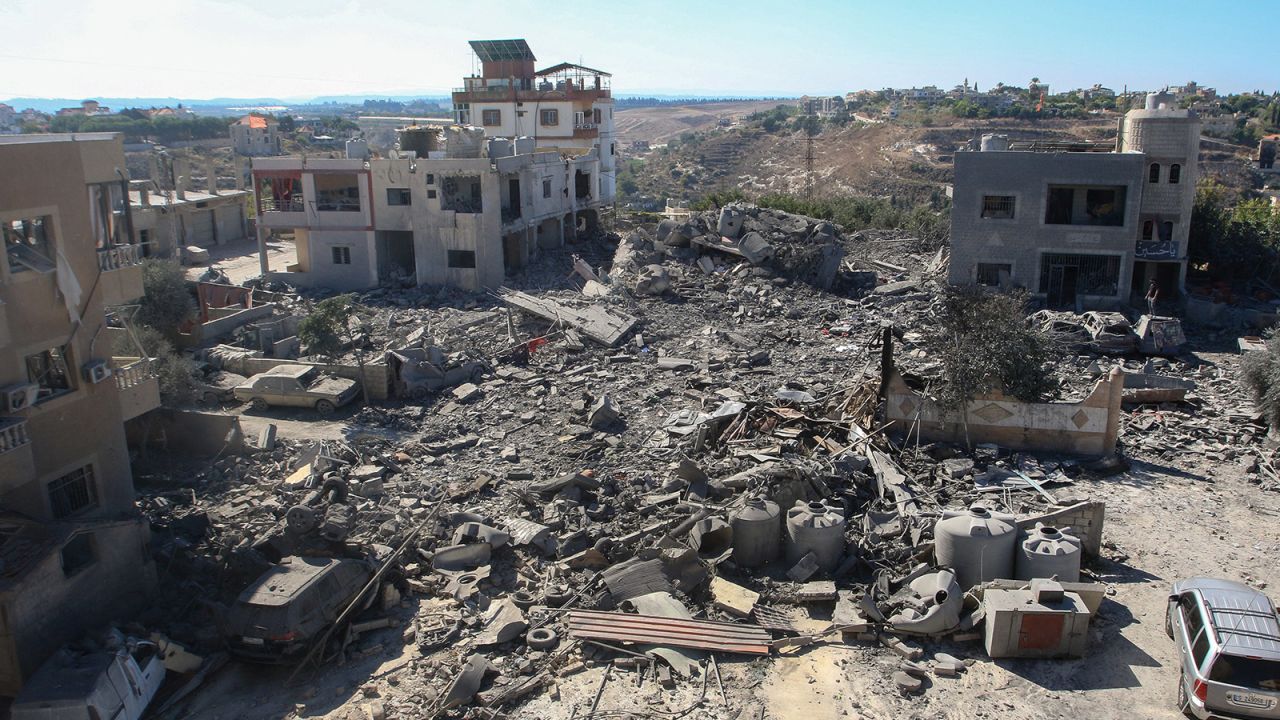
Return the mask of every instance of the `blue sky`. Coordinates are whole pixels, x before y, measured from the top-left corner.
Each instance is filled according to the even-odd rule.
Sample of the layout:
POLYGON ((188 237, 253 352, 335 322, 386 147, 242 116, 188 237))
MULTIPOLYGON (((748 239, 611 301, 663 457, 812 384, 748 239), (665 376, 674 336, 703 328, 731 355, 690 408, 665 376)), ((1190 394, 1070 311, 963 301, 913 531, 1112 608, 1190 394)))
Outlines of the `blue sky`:
POLYGON ((1 0, 0 23, 10 41, 0 48, 0 96, 307 97, 326 94, 446 92, 472 68, 467 39, 527 37, 542 67, 566 60, 612 71, 617 93, 752 95, 835 94, 857 89, 936 84, 947 88, 968 78, 984 89, 1000 81, 1024 86, 1033 75, 1061 90, 1100 83, 1113 88, 1149 89, 1194 80, 1223 92, 1277 88, 1280 48, 1272 30, 1279 5, 1275 0, 1239 0, 1229 3, 1129 0, 986 2, 824 0, 787 2, 756 0, 721 2, 649 0, 580 2, 396 0, 307 0, 303 3, 237 0, 1 0))

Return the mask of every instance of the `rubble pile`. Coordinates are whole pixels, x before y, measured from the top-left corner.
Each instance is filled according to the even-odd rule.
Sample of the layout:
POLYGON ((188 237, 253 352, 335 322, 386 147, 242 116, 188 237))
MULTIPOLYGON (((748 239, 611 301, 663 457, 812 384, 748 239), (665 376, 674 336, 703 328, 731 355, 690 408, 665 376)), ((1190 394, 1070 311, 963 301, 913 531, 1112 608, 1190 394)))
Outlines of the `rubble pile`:
MULTIPOLYGON (((493 713, 559 693, 558 682, 592 666, 607 665, 595 704, 616 671, 668 689, 662 715, 710 701, 721 678, 716 653, 763 655, 813 643, 852 642, 897 658, 883 685, 904 695, 925 690, 921 677, 955 677, 974 661, 954 656, 959 642, 985 641, 989 652, 1019 652, 983 635, 985 606, 1029 602, 1087 623, 1103 594, 1088 567, 1102 529, 1052 527, 1057 519, 1083 517, 1090 502, 1071 488, 1082 475, 1112 472, 1115 464, 981 446, 897 442, 877 420, 883 332, 891 328, 899 370, 927 379, 938 372, 918 333, 936 313, 939 257, 887 257, 880 246, 845 237, 826 222, 740 205, 628 233, 615 248, 588 244, 542 259, 511 287, 491 296, 408 287, 365 293, 367 348, 404 349, 440 343, 488 360, 468 382, 365 408, 349 420, 348 441, 286 441, 142 482, 164 572, 180 579, 170 589, 227 603, 257 574, 288 556, 363 557, 390 564, 378 597, 324 658, 400 657, 393 683, 380 681, 374 695, 386 717, 462 716, 471 707, 493 713), (1008 545, 1008 567, 970 577, 959 559, 942 562, 940 521, 957 513, 986 513, 1008 545), (1015 577, 1014 543, 1026 538, 1067 557, 1076 573, 1015 577), (830 621, 806 623, 813 608, 830 621)), ((1122 441, 1131 456, 1170 460, 1191 449, 1210 457, 1259 440, 1220 409, 1240 399, 1219 370, 1182 356, 1138 366, 1146 375, 1197 377, 1187 401, 1131 404, 1122 441)), ((1061 361, 1062 396, 1073 396, 1116 360, 1075 350, 1061 361)), ((169 637, 207 649, 217 646, 203 619, 210 607, 172 604, 190 611, 163 624, 169 637)), ((741 711, 750 690, 728 687, 720 696, 741 711)))

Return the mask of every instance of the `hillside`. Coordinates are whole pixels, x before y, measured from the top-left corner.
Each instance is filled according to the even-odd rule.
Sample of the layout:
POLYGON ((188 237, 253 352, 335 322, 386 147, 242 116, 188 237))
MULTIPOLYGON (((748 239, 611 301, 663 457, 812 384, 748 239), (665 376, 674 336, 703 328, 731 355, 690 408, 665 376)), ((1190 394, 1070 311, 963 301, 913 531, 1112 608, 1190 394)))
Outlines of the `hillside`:
POLYGON ((633 141, 645 141, 655 144, 664 143, 687 132, 704 130, 716 127, 721 120, 735 122, 752 113, 773 108, 781 102, 776 100, 749 101, 629 108, 618 110, 615 114, 615 128, 621 144, 628 147, 633 141))

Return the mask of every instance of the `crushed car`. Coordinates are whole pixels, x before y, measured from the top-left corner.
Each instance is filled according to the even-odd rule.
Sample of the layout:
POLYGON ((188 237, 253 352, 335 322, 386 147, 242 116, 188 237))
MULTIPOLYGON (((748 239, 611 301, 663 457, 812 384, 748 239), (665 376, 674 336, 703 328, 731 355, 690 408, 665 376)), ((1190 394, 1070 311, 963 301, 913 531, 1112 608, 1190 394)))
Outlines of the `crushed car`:
MULTIPOLYGON (((229 651, 239 659, 268 664, 285 664, 300 659, 314 640, 338 620, 343 610, 358 597, 376 570, 371 563, 360 559, 309 557, 286 557, 244 589, 227 614, 225 635, 229 651)), ((371 593, 365 602, 372 602, 371 593)))
POLYGON ((203 371, 193 375, 193 391, 194 397, 204 404, 214 406, 231 401, 235 399, 234 389, 247 381, 245 376, 227 371, 219 370, 206 366, 203 371))
POLYGON ((360 389, 359 384, 353 380, 323 373, 317 367, 295 364, 284 364, 253 376, 234 388, 233 393, 237 400, 250 403, 255 410, 262 411, 272 406, 313 408, 322 415, 327 415, 354 400, 360 389))
POLYGON ((14 720, 92 720, 98 718, 110 718, 114 720, 139 720, 163 683, 166 672, 160 652, 154 643, 129 637, 121 648, 84 651, 64 647, 41 666, 24 686, 11 707, 9 716, 14 720))
POLYGON ((389 352, 389 363, 396 379, 396 391, 399 396, 422 400, 432 393, 468 382, 478 383, 484 374, 491 371, 489 363, 482 358, 466 353, 445 353, 435 346, 405 348, 389 352))

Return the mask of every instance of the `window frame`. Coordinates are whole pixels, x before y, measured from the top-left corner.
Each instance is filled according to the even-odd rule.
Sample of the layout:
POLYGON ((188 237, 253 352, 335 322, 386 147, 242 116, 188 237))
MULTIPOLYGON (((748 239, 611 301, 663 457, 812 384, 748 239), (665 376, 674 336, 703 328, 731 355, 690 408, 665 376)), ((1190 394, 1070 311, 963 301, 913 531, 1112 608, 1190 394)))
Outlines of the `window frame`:
POLYGON ((45 483, 45 496, 48 502, 50 514, 56 521, 76 516, 99 507, 101 502, 93 462, 76 468, 45 483), (77 498, 70 497, 70 489, 76 482, 84 482, 83 490, 77 491, 85 497, 84 504, 76 504, 77 498))
POLYGON ((1151 163, 1148 167, 1148 184, 1159 184, 1161 175, 1161 167, 1160 163, 1151 163))
POLYGON ((980 212, 980 218, 994 220, 1015 220, 1017 216, 1017 196, 1013 194, 983 194, 980 212), (1003 212, 999 207, 1008 204, 1007 215, 997 213, 1003 212))
POLYGON ((980 262, 974 264, 974 284, 984 287, 992 287, 996 288, 1000 287, 999 274, 1002 269, 1012 278, 1013 272, 1013 262, 980 262), (989 271, 992 267, 996 268, 995 283, 987 283, 983 282, 984 274, 984 267, 989 271))
POLYGON ((1151 219, 1147 219, 1143 221, 1141 233, 1141 241, 1153 241, 1155 236, 1155 222, 1151 219))
POLYGON ((1181 164, 1177 163, 1173 163, 1169 167, 1168 184, 1180 184, 1181 168, 1181 164))
POLYGON ((554 127, 559 126, 559 110, 556 108, 544 108, 539 111, 539 125, 545 127, 554 127))
POLYGON ((501 117, 501 108, 487 108, 481 110, 481 125, 484 127, 496 127, 501 126, 502 122, 501 117))
POLYGON ((409 188, 389 187, 386 190, 386 195, 387 205, 391 207, 407 207, 412 205, 412 196, 409 188))
POLYGON ((474 250, 448 249, 447 252, 446 262, 448 269, 476 269, 476 254, 474 250))
POLYGON ((543 178, 542 181, 543 198, 548 199, 552 197, 552 182, 551 178, 543 178))
POLYGON ((330 245, 332 265, 351 265, 351 245, 330 245))
POLYGON ((37 208, 7 213, 0 215, 0 245, 3 245, 3 261, 10 277, 37 277, 56 273, 56 258, 58 249, 59 225, 55 208, 37 208), (17 262, 16 256, 24 253, 11 253, 9 249, 9 236, 12 232, 17 240, 16 231, 11 227, 15 223, 24 223, 23 235, 27 233, 26 224, 38 221, 42 236, 42 251, 20 245, 42 262, 37 264, 30 262, 17 262))
POLYGON ((45 385, 36 377, 31 363, 32 359, 42 355, 49 355, 49 363, 51 367, 60 362, 62 366, 62 371, 66 381, 66 387, 60 388, 48 388, 51 392, 46 395, 38 394, 34 404, 40 404, 72 393, 79 389, 79 385, 77 375, 74 369, 76 365, 72 358, 71 344, 57 345, 29 353, 24 353, 23 360, 23 365, 27 372, 27 381, 38 386, 45 391, 45 385), (52 354, 57 350, 57 356, 52 354))
POLYGON ((73 535, 59 550, 60 565, 65 578, 71 578, 96 564, 99 559, 97 539, 95 532, 81 532, 73 535), (86 539, 85 548, 86 552, 83 562, 68 568, 67 550, 75 543, 80 543, 82 538, 86 539))

